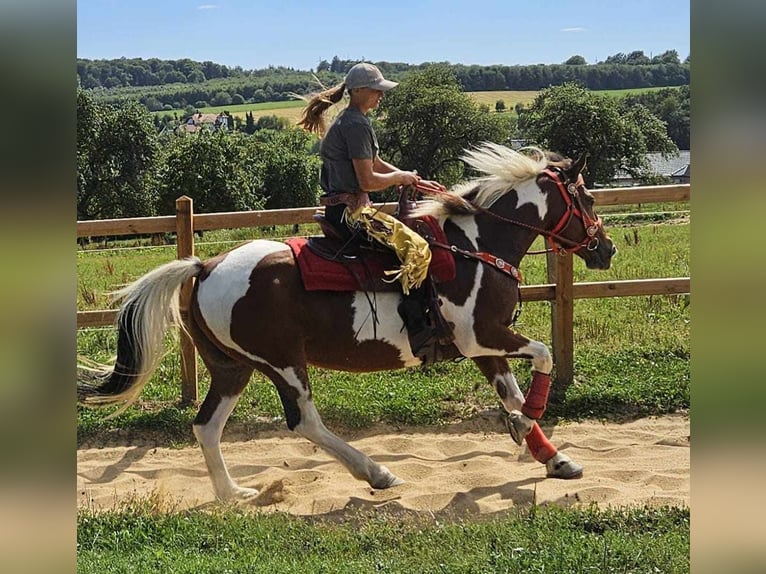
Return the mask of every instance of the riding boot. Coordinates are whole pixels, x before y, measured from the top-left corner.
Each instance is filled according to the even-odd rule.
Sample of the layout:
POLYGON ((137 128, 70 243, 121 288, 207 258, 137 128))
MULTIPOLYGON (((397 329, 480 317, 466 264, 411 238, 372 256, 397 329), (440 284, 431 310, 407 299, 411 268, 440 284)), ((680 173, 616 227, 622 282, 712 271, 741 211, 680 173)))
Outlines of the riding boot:
POLYGON ((424 348, 433 346, 438 342, 428 316, 427 290, 422 286, 418 288, 410 290, 409 294, 404 295, 402 301, 398 307, 398 311, 403 321, 408 334, 410 344, 413 355, 418 356, 424 348))
POLYGON ((421 287, 411 290, 409 294, 404 296, 398 308, 399 313, 407 330, 411 348, 414 355, 420 357, 426 363, 431 363, 439 360, 439 345, 445 345, 451 343, 454 339, 451 324, 446 321, 439 310, 439 302, 432 284, 428 279, 421 287))

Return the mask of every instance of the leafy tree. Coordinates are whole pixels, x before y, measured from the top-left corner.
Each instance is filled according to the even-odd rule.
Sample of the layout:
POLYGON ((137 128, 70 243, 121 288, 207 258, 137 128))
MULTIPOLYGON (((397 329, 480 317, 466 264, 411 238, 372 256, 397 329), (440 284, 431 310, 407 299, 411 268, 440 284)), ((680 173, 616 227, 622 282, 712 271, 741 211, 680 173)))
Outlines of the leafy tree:
POLYGON ((201 83, 205 82, 207 78, 205 77, 204 73, 200 70, 194 70, 188 74, 187 79, 188 83, 201 83))
POLYGON ((498 112, 504 112, 506 108, 505 102, 502 100, 497 100, 495 106, 495 110, 498 112))
POLYGON ((225 91, 218 91, 213 97, 212 102, 213 106, 226 106, 232 104, 232 95, 225 91))
POLYGON ((167 84, 176 83, 182 83, 186 82, 187 78, 182 72, 178 71, 168 71, 163 78, 163 82, 167 84))
POLYGON ((239 132, 220 130, 213 133, 201 132, 171 139, 167 146, 165 160, 158 174, 159 210, 163 215, 175 213, 175 200, 183 194, 193 198, 195 211, 202 213, 262 209, 265 201, 259 191, 262 185, 257 168, 253 164, 253 158, 248 152, 248 136, 239 132))
POLYGON ((254 125, 254 131, 257 131, 265 129, 274 130, 282 130, 288 128, 290 121, 286 118, 274 115, 269 115, 265 116, 260 116, 254 125))
POLYGON ((464 150, 482 141, 504 142, 509 138, 509 128, 502 116, 483 112, 461 89, 456 77, 445 65, 434 65, 406 77, 395 90, 388 91, 377 113, 386 121, 377 131, 381 150, 381 156, 403 169, 415 169, 425 178, 438 180, 447 186, 463 179, 464 165, 460 158, 464 150))
POLYGON ((159 144, 156 130, 151 116, 143 106, 134 101, 117 108, 98 103, 83 90, 77 90, 77 167, 77 219, 98 219, 155 215, 156 195, 152 176, 159 160, 159 144))
POLYGON ((252 134, 255 130, 255 124, 254 117, 251 111, 247 111, 246 114, 246 120, 244 130, 246 134, 252 134))
POLYGON ((675 50, 668 50, 656 56, 651 59, 651 63, 656 64, 667 64, 680 65, 680 58, 678 52, 675 50))
POLYGON ((667 133, 679 149, 690 149, 691 142, 690 137, 690 86, 681 86, 677 88, 668 88, 657 91, 625 96, 624 101, 626 106, 640 104, 646 107, 656 116, 667 124, 667 133))
POLYGON ((574 55, 565 61, 563 64, 568 66, 577 65, 586 65, 587 63, 584 57, 580 55, 574 55))
POLYGON ((659 152, 666 156, 677 153, 678 149, 668 137, 665 124, 641 105, 627 106, 615 99, 595 94, 575 84, 567 84, 542 90, 519 119, 521 132, 526 139, 544 148, 575 158, 588 154, 588 167, 584 175, 587 185, 595 183, 608 184, 620 169, 639 179, 651 177, 646 154, 650 152, 659 152))
POLYGON ((240 105, 245 103, 245 99, 244 98, 241 94, 237 93, 235 93, 231 98, 231 103, 234 105, 240 105))
POLYGON ((262 183, 260 192, 266 199, 266 209, 292 208, 317 205, 317 199, 320 191, 319 182, 320 161, 317 155, 308 153, 315 137, 298 128, 276 130, 260 129, 252 139, 251 153, 257 164, 262 183))
POLYGON ((604 63, 607 64, 626 64, 627 58, 626 54, 621 52, 607 57, 604 63))
POLYGON ((632 52, 627 55, 625 63, 629 65, 645 65, 651 63, 650 59, 645 55, 643 51, 638 50, 632 52))

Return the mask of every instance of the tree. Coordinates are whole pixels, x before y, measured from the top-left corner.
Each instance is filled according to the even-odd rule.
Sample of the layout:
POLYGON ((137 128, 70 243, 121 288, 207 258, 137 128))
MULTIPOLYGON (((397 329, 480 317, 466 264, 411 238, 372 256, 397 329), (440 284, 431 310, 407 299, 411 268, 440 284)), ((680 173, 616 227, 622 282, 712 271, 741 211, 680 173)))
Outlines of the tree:
POLYGON ((142 105, 134 100, 116 108, 95 102, 86 92, 78 89, 77 98, 77 215, 78 219, 96 219, 147 216, 155 215, 157 197, 153 183, 153 174, 159 162, 159 145, 157 133, 151 115, 142 105))
POLYGON ((158 187, 160 198, 159 210, 162 215, 175 213, 175 200, 183 194, 193 198, 195 211, 202 213, 263 209, 264 199, 260 193, 261 185, 260 173, 254 163, 255 157, 249 153, 249 136, 242 133, 219 130, 213 133, 202 132, 174 138, 167 144, 165 160, 158 174, 158 187))
POLYGON ((211 102, 213 106, 227 106, 232 104, 232 95, 225 91, 218 91, 213 97, 212 102, 211 102))
POLYGON ((643 65, 650 64, 651 60, 643 53, 645 52, 638 50, 640 51, 634 51, 628 54, 626 58, 625 63, 629 65, 643 65))
POLYGON ((276 209, 315 206, 320 191, 319 182, 320 161, 317 155, 309 154, 309 149, 315 137, 298 128, 275 130, 259 130, 252 139, 251 154, 257 164, 261 179, 260 193, 266 198, 266 209, 276 209))
POLYGON ((497 112, 504 112, 506 108, 505 102, 502 100, 497 100, 495 106, 496 113, 497 112))
POLYGON ((580 55, 574 55, 568 59, 562 64, 570 66, 573 65, 586 65, 587 63, 584 57, 580 55))
POLYGON ((573 83, 542 90, 520 118, 520 128, 524 137, 540 147, 561 153, 573 159, 585 154, 589 157, 585 176, 586 184, 591 186, 595 183, 609 184, 619 170, 625 170, 636 178, 647 178, 651 176, 646 156, 647 152, 659 152, 666 156, 677 153, 678 149, 668 137, 665 124, 644 107, 639 105, 629 107, 612 98, 595 94, 573 83))
POLYGON ((675 50, 668 50, 656 56, 651 59, 651 63, 656 64, 665 64, 680 65, 680 58, 678 52, 675 50))
POLYGON ((661 90, 626 96, 623 100, 626 106, 641 104, 650 110, 653 114, 666 123, 668 135, 679 149, 690 150, 690 86, 682 86, 677 88, 666 88, 661 90))
POLYGON ((258 118, 254 125, 254 131, 257 131, 265 129, 274 130, 282 130, 288 128, 289 124, 289 120, 286 118, 273 115, 266 115, 258 118))
POLYGON ((463 92, 453 72, 443 65, 434 65, 408 75, 396 89, 386 93, 377 114, 385 122, 377 129, 382 157, 403 169, 416 169, 421 176, 430 179, 435 179, 446 185, 451 185, 462 179, 464 174, 464 165, 460 158, 464 150, 482 141, 505 142, 509 136, 508 124, 503 115, 486 113, 463 92))
POLYGON ((254 133, 255 129, 255 124, 254 117, 252 111, 248 111, 246 114, 246 120, 244 129, 245 133, 250 134, 254 133))

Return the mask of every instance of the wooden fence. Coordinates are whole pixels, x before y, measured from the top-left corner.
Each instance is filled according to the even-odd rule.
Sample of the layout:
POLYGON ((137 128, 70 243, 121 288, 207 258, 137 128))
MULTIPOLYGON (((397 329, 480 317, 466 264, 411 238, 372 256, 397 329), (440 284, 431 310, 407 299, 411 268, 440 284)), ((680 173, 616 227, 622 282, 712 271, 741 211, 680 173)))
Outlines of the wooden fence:
MULTIPOLYGON (((552 343, 556 384, 566 386, 573 381, 574 344, 573 337, 574 299, 690 293, 690 277, 573 283, 573 255, 560 256, 549 254, 547 261, 549 284, 521 286, 523 301, 551 301, 552 343)), ((177 236, 177 258, 194 255, 194 231, 307 223, 312 223, 316 207, 279 210, 200 214, 194 214, 192 200, 184 195, 176 201, 176 216, 102 220, 77 221, 77 238, 175 232, 177 236)), ((603 206, 688 201, 690 197, 690 184, 593 190, 596 205, 603 206)), ((196 401, 198 396, 196 352, 190 339, 181 332, 182 402, 196 401)), ((109 326, 115 324, 116 310, 96 310, 77 312, 77 328, 109 326)), ((183 287, 181 294, 182 308, 187 308, 192 286, 191 281, 183 287)), ((389 214, 397 207, 395 203, 375 204, 389 214)))

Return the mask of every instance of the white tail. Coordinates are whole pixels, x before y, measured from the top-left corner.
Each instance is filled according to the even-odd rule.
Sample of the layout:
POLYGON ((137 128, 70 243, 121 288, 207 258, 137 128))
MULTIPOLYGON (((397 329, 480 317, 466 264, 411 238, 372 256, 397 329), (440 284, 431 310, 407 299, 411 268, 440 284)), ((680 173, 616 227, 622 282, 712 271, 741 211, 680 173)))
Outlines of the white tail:
POLYGON ((116 362, 113 368, 97 377, 98 384, 78 383, 78 394, 85 404, 97 405, 123 403, 122 407, 112 416, 119 414, 137 399, 164 354, 163 338, 166 332, 171 326, 183 326, 179 297, 181 286, 188 280, 198 275, 202 267, 201 261, 195 257, 167 263, 147 273, 126 287, 117 291, 113 295, 121 304, 117 317, 118 335, 118 349, 116 362))

